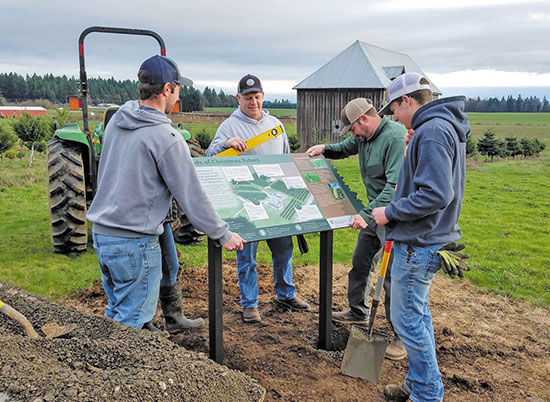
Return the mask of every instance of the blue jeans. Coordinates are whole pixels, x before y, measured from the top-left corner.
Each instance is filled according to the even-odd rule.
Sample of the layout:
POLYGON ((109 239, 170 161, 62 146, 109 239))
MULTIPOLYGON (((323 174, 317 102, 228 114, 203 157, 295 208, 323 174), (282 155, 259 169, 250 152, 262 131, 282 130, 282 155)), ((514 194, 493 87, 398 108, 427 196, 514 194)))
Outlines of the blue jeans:
POLYGON ((143 324, 151 320, 155 312, 159 294, 159 287, 161 276, 161 252, 158 237, 154 236, 137 238, 125 238, 106 236, 93 233, 93 241, 101 271, 102 281, 108 300, 105 315, 125 325, 136 328, 141 328, 143 324))
POLYGON ((391 270, 391 318, 395 330, 404 344, 408 354, 409 368, 404 384, 405 389, 411 391, 410 400, 415 401, 442 401, 444 389, 437 361, 431 314, 428 305, 431 282, 436 273, 440 268, 440 262, 437 252, 444 244, 421 247, 394 242, 394 258, 391 270))
POLYGON ((164 232, 159 237, 159 241, 162 253, 162 278, 160 284, 161 287, 166 287, 172 285, 177 281, 177 277, 179 270, 179 262, 177 254, 176 247, 172 231, 169 223, 164 223, 164 232))
MULTIPOLYGON (((292 282, 292 257, 293 247, 292 236, 266 240, 272 254, 274 286, 277 299, 282 300, 287 300, 295 297, 295 286, 292 282)), ((242 251, 237 251, 237 263, 239 286, 241 294, 241 306, 245 308, 258 306, 258 297, 257 274, 256 255, 258 246, 258 242, 245 243, 242 251)))

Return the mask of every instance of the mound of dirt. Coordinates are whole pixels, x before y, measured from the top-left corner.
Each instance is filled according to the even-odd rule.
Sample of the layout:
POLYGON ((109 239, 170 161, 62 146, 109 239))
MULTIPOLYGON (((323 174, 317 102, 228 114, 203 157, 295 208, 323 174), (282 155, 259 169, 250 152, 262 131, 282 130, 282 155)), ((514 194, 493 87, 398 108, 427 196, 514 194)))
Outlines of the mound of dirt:
MULTIPOLYGON (((444 382, 446 401, 550 401, 550 309, 508 299, 475 287, 467 282, 437 275, 433 282, 430 298, 437 348, 437 355, 444 382)), ((265 266, 258 266, 261 323, 247 325, 242 322, 235 260, 224 261, 223 284, 225 365, 256 379, 267 390, 266 401, 383 401, 382 391, 384 384, 402 382, 407 371, 407 360, 384 362, 380 379, 377 385, 339 374, 339 369, 349 333, 348 325, 335 325, 333 329, 334 351, 319 350, 316 346, 318 335, 318 311, 319 271, 317 266, 298 266, 293 269, 298 295, 312 304, 314 311, 307 313, 290 312, 273 302, 272 268, 265 266)), ((97 372, 87 364, 102 370, 105 360, 112 361, 111 369, 118 373, 131 373, 136 381, 146 378, 150 387, 146 394, 144 388, 124 388, 124 376, 105 376, 105 384, 97 384, 100 393, 80 385, 85 395, 107 395, 112 398, 117 385, 128 395, 132 394, 139 400, 171 400, 163 395, 158 384, 172 378, 176 387, 189 381, 187 377, 175 379, 177 371, 192 364, 205 365, 191 374, 202 379, 199 372, 207 366, 204 356, 208 351, 208 327, 172 336, 169 341, 184 348, 167 346, 170 342, 145 334, 141 335, 138 347, 133 347, 130 354, 102 349, 97 358, 87 358, 88 351, 94 357, 107 335, 87 340, 78 353, 74 348, 59 353, 67 371, 74 374, 71 364, 82 361, 76 376, 99 377, 103 371, 97 372), (163 347, 173 355, 182 356, 185 363, 177 363, 178 370, 157 355, 163 347), (158 370, 158 366, 171 367, 169 376, 158 370), (144 351, 136 365, 135 353, 144 351), (82 357, 78 360, 72 357, 73 353, 82 357), (198 355, 189 351, 204 353, 198 355)), ((208 301, 207 266, 186 270, 180 274, 186 315, 207 317, 208 301)), ((94 287, 67 301, 70 306, 81 311, 102 315, 106 301, 101 285, 98 281, 94 287)), ((9 377, 10 369, 3 368, 0 374, 5 375, 0 390, 6 390, 9 383, 21 390, 48 383, 54 375, 49 370, 36 369, 35 376, 9 377), (42 375, 51 377, 43 382, 42 375)), ((335 264, 333 279, 333 304, 335 309, 346 308, 347 273, 350 266, 335 264)), ((210 380, 223 375, 214 370, 200 389, 193 388, 196 396, 205 387, 223 397, 210 400, 230 400, 234 398, 227 383, 210 380)), ((10 352, 10 363, 0 360, 3 366, 25 367, 30 371, 40 366, 41 353, 30 362, 26 355, 10 352)), ((127 341, 126 334, 134 331, 109 321, 112 329, 108 336, 127 341)), ((243 376, 238 381, 251 385, 242 400, 253 399, 259 396, 261 390, 243 376)), ((377 313, 376 330, 389 334, 382 304, 377 313)), ((65 373, 56 384, 65 390, 54 389, 67 395, 74 382, 65 373)), ((33 322, 35 326, 60 316, 50 313, 33 322)), ((182 392, 181 400, 190 395, 185 385, 176 389, 169 396, 182 392)), ((79 325, 84 335, 94 330, 95 325, 79 325)), ((38 344, 56 342, 65 350, 64 340, 52 341, 41 339, 38 344)), ((154 322, 162 328, 163 320, 158 310, 154 322)), ((235 371, 227 370, 227 375, 237 379, 235 371)), ((61 323, 73 322, 68 315, 61 323)), ((1 320, 0 328, 6 327, 7 321, 1 320)), ((32 314, 32 304, 24 312, 32 314)), ((55 361, 47 364, 56 367, 60 364, 55 361)), ((7 349, 16 347, 0 347, 0 353, 7 349)), ((10 333, 15 333, 16 328, 9 326, 10 333)), ((84 314, 87 321, 95 318, 84 314)), ((212 363, 210 367, 223 369, 212 363)), ((21 336, 17 342, 25 341, 21 336)), ((0 300, 3 293, 0 286, 0 300)))
POLYGON ((72 310, 4 283, 0 283, 0 300, 10 305, 26 316, 36 329, 48 322, 55 321, 62 325, 76 323, 78 327, 63 338, 52 338, 28 339, 19 323, 0 313, 0 400, 17 401, 158 401, 213 401, 217 400, 246 401, 262 401, 266 390, 255 380, 241 373, 215 363, 202 353, 188 351, 165 338, 146 331, 129 328, 104 317, 72 310))

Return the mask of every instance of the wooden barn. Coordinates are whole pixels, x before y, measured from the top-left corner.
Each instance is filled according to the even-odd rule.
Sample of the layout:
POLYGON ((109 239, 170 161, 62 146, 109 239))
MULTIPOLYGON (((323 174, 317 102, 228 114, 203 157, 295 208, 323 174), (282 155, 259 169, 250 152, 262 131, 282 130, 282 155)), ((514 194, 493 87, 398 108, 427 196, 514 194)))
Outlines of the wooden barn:
POLYGON ((11 106, 0 106, 0 118, 12 118, 21 117, 23 113, 29 114, 31 116, 46 116, 47 109, 40 107, 33 107, 11 106))
MULTIPOLYGON (((340 112, 347 102, 355 98, 360 97, 371 99, 377 109, 381 108, 385 101, 386 89, 392 79, 405 72, 416 72, 425 75, 419 67, 408 55, 388 50, 360 41, 356 41, 322 67, 303 80, 293 88, 297 90, 297 132, 303 149, 324 141, 330 143, 339 141, 338 135, 341 129, 340 112)), ((432 82, 432 91, 439 96, 441 91, 432 82)))

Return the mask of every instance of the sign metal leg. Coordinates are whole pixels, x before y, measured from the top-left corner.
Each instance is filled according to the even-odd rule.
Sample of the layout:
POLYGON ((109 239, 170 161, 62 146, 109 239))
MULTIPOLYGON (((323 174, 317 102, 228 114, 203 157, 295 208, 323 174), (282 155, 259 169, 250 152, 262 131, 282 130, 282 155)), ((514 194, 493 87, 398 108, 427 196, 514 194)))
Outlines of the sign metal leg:
POLYGON ((208 284, 209 294, 208 298, 209 302, 209 357, 218 363, 222 364, 224 359, 223 334, 223 314, 222 291, 222 248, 208 237, 208 284))
POLYGON ((318 348, 326 350, 332 350, 332 323, 331 319, 332 307, 332 289, 333 267, 333 230, 320 232, 320 288, 319 311, 319 337, 318 348))

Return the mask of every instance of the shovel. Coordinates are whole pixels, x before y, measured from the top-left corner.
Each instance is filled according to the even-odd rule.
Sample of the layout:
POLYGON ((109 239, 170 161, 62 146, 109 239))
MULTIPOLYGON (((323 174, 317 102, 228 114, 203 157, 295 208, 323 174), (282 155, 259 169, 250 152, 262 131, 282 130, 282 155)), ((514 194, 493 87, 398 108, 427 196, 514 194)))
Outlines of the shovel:
POLYGON ((361 378, 376 384, 379 378, 388 340, 386 336, 373 331, 373 325, 379 303, 384 280, 393 243, 388 240, 385 245, 382 263, 376 285, 369 317, 368 327, 352 326, 341 366, 341 372, 348 376, 361 378))
MULTIPOLYGON (((36 339, 40 337, 34 329, 32 325, 25 316, 9 305, 4 303, 0 299, 0 311, 21 324, 27 336, 32 339, 36 339)), ((56 321, 45 324, 40 330, 49 338, 53 338, 63 336, 67 334, 76 328, 76 324, 71 324, 64 326, 60 326, 56 321)))

